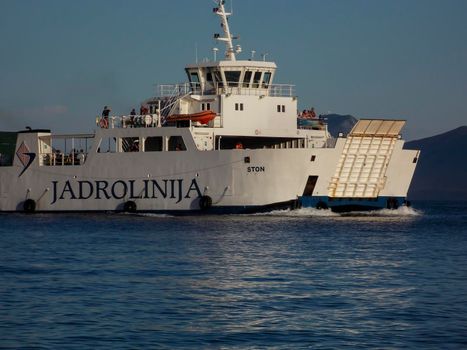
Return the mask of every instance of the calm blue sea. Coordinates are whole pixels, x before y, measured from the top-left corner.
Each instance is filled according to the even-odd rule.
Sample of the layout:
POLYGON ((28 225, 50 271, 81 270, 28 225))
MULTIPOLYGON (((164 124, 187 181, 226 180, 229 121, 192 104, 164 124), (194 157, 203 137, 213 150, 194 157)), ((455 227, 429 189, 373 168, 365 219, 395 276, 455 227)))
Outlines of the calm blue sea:
POLYGON ((34 215, 0 214, 0 349, 372 349, 467 349, 467 203, 414 203, 415 210, 405 208, 394 213, 385 210, 369 214, 338 215, 313 209, 275 212, 259 215, 184 217, 112 214, 34 215))

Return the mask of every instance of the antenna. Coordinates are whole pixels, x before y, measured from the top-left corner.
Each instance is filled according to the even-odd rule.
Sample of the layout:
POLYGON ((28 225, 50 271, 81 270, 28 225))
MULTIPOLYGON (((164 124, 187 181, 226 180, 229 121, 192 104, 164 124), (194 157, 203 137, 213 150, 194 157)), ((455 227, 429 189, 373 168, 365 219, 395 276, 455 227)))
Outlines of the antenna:
POLYGON ((198 45, 199 44, 195 43, 195 58, 197 64, 198 62, 198 45))
POLYGON ((251 52, 251 59, 253 62, 254 58, 256 52, 257 51, 253 50, 251 52))
POLYGON ((224 32, 224 36, 222 37, 218 34, 214 34, 214 38, 225 43, 226 47, 226 51, 225 56, 227 60, 236 61, 235 53, 241 52, 241 48, 238 44, 234 49, 233 41, 234 37, 231 35, 228 21, 228 17, 233 13, 226 13, 224 5, 226 0, 217 0, 218 7, 214 8, 213 12, 220 16, 221 20, 221 26, 224 32))
POLYGON ((269 54, 267 53, 262 53, 261 56, 262 56, 262 60, 265 61, 266 61, 266 56, 269 54))

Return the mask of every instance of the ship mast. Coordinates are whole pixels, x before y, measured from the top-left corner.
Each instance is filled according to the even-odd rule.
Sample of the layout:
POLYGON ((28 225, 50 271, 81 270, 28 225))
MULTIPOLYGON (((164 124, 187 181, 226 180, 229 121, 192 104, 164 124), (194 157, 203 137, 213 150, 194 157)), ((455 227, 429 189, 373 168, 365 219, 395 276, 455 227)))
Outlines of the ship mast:
POLYGON ((224 32, 224 36, 222 38, 219 34, 215 34, 213 37, 219 41, 223 41, 226 45, 226 49, 225 58, 231 61, 236 61, 235 54, 241 52, 241 48, 238 44, 236 50, 233 45, 233 41, 234 37, 231 35, 228 21, 228 17, 232 14, 225 11, 224 3, 225 5, 225 0, 217 0, 218 7, 214 8, 214 13, 220 16, 221 20, 221 26, 224 32))

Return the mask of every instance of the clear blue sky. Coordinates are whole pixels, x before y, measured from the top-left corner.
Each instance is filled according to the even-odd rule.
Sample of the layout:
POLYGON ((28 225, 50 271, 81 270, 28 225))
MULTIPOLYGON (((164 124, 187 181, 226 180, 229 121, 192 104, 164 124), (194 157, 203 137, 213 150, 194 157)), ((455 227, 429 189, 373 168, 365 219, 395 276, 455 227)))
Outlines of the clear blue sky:
MULTIPOLYGON (((275 82, 296 84, 300 108, 314 106, 319 113, 351 114, 359 118, 400 118, 409 121, 403 136, 408 140, 430 136, 467 124, 467 0, 233 0, 234 15, 230 21, 234 33, 240 35, 245 58, 249 58, 252 49, 258 54, 267 52, 269 60, 275 61, 279 68, 275 82)), ((185 81, 184 66, 195 61, 195 46, 200 59, 212 56, 213 33, 220 32, 218 18, 212 12, 213 0, 0 0, 0 130, 15 130, 30 126, 34 128, 49 128, 58 133, 92 132, 95 118, 106 104, 111 105, 114 113, 124 114, 154 93, 156 84, 185 81)))

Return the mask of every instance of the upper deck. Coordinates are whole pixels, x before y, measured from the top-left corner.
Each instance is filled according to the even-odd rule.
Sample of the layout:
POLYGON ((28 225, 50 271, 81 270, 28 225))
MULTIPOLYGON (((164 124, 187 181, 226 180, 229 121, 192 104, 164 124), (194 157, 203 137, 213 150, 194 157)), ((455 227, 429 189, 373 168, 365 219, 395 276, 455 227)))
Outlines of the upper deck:
POLYGON ((266 86, 265 84, 260 85, 260 83, 248 84, 244 82, 236 81, 228 81, 227 84, 214 83, 212 87, 207 90, 201 83, 189 82, 174 84, 161 84, 157 86, 157 97, 167 98, 177 95, 181 96, 186 95, 195 95, 206 96, 228 94, 250 96, 261 96, 284 97, 294 97, 296 93, 295 89, 295 85, 289 84, 271 84, 266 86))

